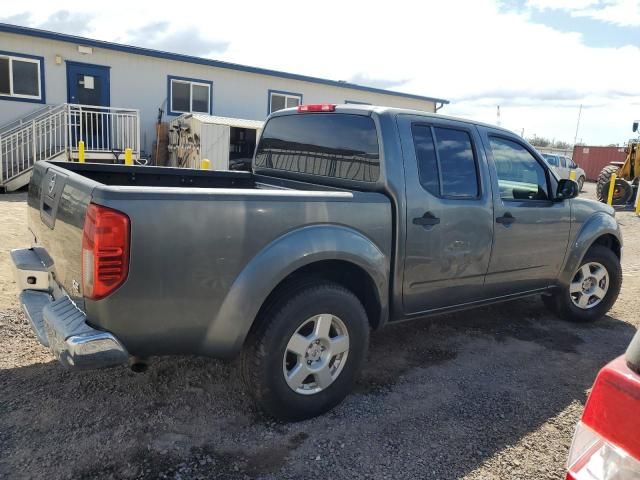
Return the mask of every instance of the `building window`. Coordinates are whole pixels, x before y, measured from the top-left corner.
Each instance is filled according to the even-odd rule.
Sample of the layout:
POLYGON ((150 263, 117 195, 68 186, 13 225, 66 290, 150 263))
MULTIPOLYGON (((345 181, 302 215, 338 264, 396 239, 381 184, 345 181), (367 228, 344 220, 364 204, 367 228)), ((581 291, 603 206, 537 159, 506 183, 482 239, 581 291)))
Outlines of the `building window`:
POLYGON ((212 82, 209 81, 169 76, 168 83, 169 115, 178 115, 184 113, 200 113, 211 114, 212 110, 212 82))
POLYGON ((26 56, 4 52, 0 52, 0 98, 5 99, 18 100, 36 102, 44 102, 43 81, 43 58, 39 57, 26 56))
POLYGON ((275 91, 269 90, 269 107, 268 112, 269 114, 286 108, 297 107, 302 103, 302 94, 286 92, 275 91))

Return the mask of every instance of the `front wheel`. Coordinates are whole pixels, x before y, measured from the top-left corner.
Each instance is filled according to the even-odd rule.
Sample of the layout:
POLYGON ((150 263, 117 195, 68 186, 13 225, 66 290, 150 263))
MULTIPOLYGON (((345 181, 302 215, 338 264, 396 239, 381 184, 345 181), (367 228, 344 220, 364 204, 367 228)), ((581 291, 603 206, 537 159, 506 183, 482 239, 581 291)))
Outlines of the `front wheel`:
POLYGON ((580 176, 577 181, 578 185, 578 191, 581 192, 582 192, 585 181, 585 177, 584 176, 580 176))
POLYGON ((619 294, 622 281, 622 273, 619 258, 609 249, 600 245, 594 245, 589 249, 572 278, 571 282, 568 286, 557 289, 551 296, 543 297, 545 305, 562 318, 570 321, 581 322, 589 322, 602 318, 614 304, 619 294))
POLYGON ((338 284, 323 283, 298 290, 291 298, 282 298, 269 308, 251 335, 242 355, 241 366, 244 381, 247 389, 262 409, 275 418, 296 421, 320 415, 340 403, 350 391, 366 357, 369 335, 369 326, 366 313, 361 303, 353 293, 338 284))

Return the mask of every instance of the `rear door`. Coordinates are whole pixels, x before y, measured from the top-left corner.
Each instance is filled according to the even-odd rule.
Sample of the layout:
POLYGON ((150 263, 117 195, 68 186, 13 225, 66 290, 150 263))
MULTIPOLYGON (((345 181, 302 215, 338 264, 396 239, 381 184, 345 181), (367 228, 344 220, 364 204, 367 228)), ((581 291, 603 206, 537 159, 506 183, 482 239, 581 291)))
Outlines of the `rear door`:
POLYGON ((406 190, 406 238, 403 286, 403 305, 406 314, 413 314, 474 301, 484 297, 483 285, 490 259, 493 230, 493 212, 489 176, 479 137, 474 125, 429 117, 402 115, 397 118, 403 152, 406 190))
POLYGON ((570 227, 570 200, 552 201, 552 190, 555 186, 546 165, 531 148, 517 137, 504 132, 481 128, 481 135, 490 159, 490 169, 494 184, 495 224, 493 248, 486 284, 492 296, 502 296, 542 288, 554 283, 563 262, 567 247, 570 227))

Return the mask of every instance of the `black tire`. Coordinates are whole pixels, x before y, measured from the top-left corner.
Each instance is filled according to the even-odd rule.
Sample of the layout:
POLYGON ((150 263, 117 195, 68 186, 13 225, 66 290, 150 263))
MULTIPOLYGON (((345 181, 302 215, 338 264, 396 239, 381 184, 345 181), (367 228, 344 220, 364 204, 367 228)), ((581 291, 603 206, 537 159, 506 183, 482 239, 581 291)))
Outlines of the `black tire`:
POLYGON ((241 367, 243 380, 248 391, 259 407, 269 415, 281 420, 296 421, 311 418, 326 412, 340 403, 350 392, 365 360, 369 341, 369 324, 364 307, 353 293, 340 285, 332 283, 318 283, 301 287, 290 297, 282 297, 267 308, 263 317, 258 319, 257 327, 251 332, 241 356, 241 367), (347 329, 349 340, 349 347, 344 366, 333 382, 327 387, 315 394, 301 394, 292 389, 285 380, 283 365, 289 340, 308 319, 321 314, 330 314, 339 318, 347 329))
MULTIPOLYGON (((633 194, 633 187, 627 180, 620 178, 615 180, 614 192, 612 198, 612 205, 625 205, 631 202, 633 194)), ((598 178, 596 189, 597 191, 598 200, 604 203, 607 203, 610 185, 610 181, 612 174, 618 171, 618 167, 614 165, 609 165, 602 170, 598 178)))
POLYGON ((600 202, 606 203, 609 190, 610 180, 612 173, 618 173, 619 167, 614 165, 608 165, 602 169, 599 175, 597 180, 596 189, 597 197, 600 202))
POLYGON ((633 188, 630 183, 623 179, 617 179, 615 183, 613 199, 612 200, 612 205, 626 205, 630 203, 633 195, 633 188))
POLYGON ((585 181, 586 180, 584 176, 580 176, 578 179, 577 184, 578 182, 578 191, 581 192, 582 192, 585 181))
POLYGON ((608 248, 601 245, 594 245, 588 251, 581 262, 578 270, 584 265, 591 262, 596 262, 604 266, 607 271, 609 278, 608 290, 600 303, 588 309, 582 309, 575 305, 571 298, 569 286, 560 287, 555 290, 553 294, 542 297, 545 304, 550 310, 561 318, 569 321, 582 323, 595 321, 602 318, 608 312, 615 302, 619 294, 622 282, 622 272, 620 262, 618 258, 613 251, 608 248))

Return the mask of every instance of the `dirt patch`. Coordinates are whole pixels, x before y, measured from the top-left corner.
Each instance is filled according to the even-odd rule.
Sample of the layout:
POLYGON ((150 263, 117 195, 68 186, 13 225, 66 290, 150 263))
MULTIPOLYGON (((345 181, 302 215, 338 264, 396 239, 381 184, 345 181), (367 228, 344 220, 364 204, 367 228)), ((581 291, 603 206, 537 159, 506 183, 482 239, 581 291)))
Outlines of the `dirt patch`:
POLYGON ((92 465, 85 469, 77 470, 72 473, 72 477, 91 479, 95 478, 132 479, 168 479, 172 478, 197 479, 240 479, 253 478, 259 475, 278 472, 288 459, 290 454, 309 437, 303 432, 289 437, 284 444, 279 446, 270 446, 250 451, 240 449, 229 451, 216 451, 208 446, 184 448, 189 442, 187 435, 175 434, 164 435, 151 449, 141 449, 130 453, 127 459, 122 459, 97 466, 92 465))
POLYGON ((640 289, 640 218, 628 212, 618 213, 625 240, 623 259, 624 283, 620 297, 607 318, 590 325, 572 325, 552 317, 537 298, 528 299, 396 326, 373 335, 368 361, 357 390, 333 411, 317 419, 293 424, 278 423, 262 417, 254 408, 239 381, 237 364, 193 357, 155 358, 145 373, 137 374, 124 367, 95 372, 69 372, 53 361, 47 350, 38 344, 18 306, 7 250, 27 245, 25 194, 0 195, 0 478, 219 479, 301 479, 323 477, 335 479, 394 478, 540 479, 562 478, 568 448, 587 393, 599 368, 624 351, 638 324, 637 293, 640 289))

